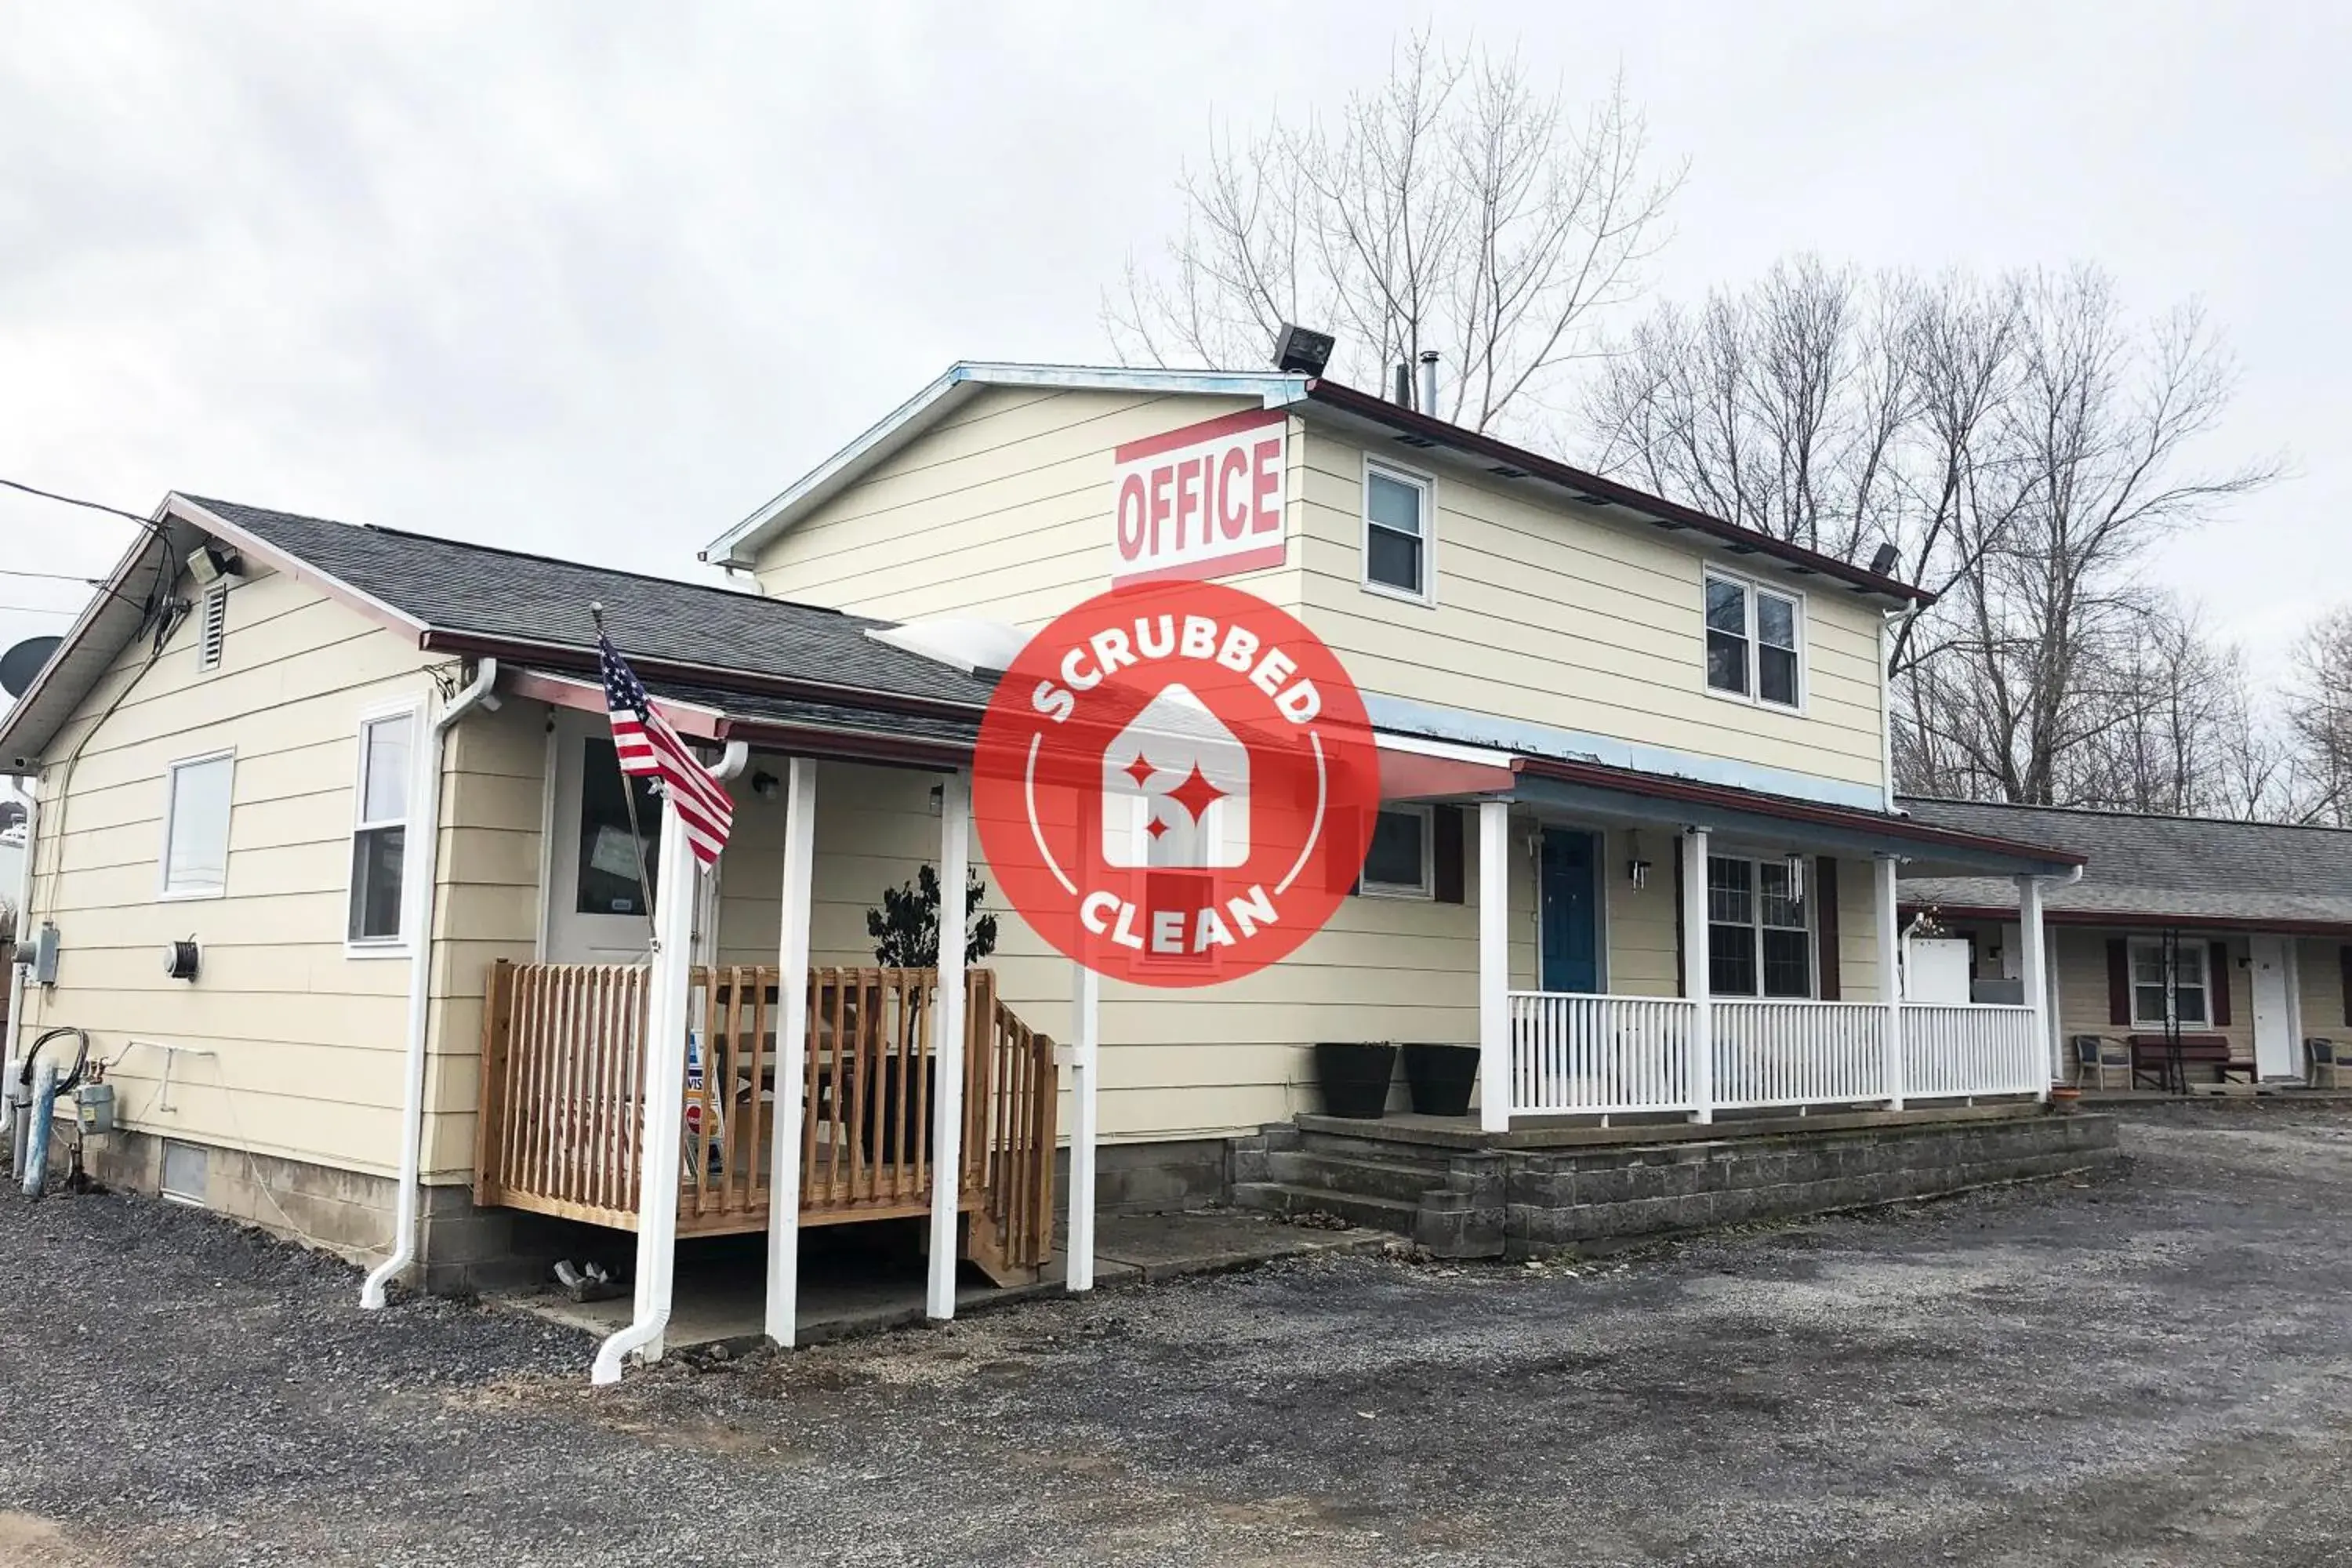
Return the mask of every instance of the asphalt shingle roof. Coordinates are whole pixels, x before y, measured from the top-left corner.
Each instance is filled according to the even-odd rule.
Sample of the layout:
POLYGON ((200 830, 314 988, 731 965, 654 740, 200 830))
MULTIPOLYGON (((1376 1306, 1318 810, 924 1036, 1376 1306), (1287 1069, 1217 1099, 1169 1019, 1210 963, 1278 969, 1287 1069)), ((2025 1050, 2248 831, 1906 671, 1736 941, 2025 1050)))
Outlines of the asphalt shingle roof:
MULTIPOLYGON (((2083 809, 1905 797, 1898 803, 1916 819, 1936 826, 2053 847, 2089 857, 2081 882, 2047 889, 2044 908, 2054 912, 2352 924, 2352 829, 2287 826, 2083 809)), ((1902 889, 1905 901, 1959 908, 2014 908, 2018 900, 2014 884, 2003 879, 1906 878, 1902 889)))
MULTIPOLYGON (((370 525, 349 524, 192 496, 187 500, 436 630, 593 648, 590 603, 603 603, 613 638, 625 656, 829 684, 878 694, 983 706, 993 686, 954 668, 874 639, 866 631, 893 624, 721 587, 679 582, 370 525)), ((746 699, 736 693, 726 700, 729 712, 740 711, 746 699)))

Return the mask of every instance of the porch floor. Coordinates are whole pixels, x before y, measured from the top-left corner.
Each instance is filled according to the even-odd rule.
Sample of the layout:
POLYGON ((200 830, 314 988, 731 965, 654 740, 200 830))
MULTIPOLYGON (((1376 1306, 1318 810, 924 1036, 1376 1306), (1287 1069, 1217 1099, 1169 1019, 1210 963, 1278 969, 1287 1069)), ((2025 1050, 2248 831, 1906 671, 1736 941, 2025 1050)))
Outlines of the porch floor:
MULTIPOLYGON (((1360 1229, 1329 1230, 1290 1225, 1251 1211, 1217 1208, 1160 1214, 1100 1215, 1097 1226, 1097 1289, 1244 1268, 1291 1257, 1375 1249, 1396 1239, 1385 1233, 1360 1229)), ((924 1320, 925 1263, 911 1246, 877 1247, 859 1235, 890 1226, 824 1227, 803 1232, 796 1339, 805 1345, 921 1324, 924 1320)), ((674 1351, 715 1347, 740 1352, 764 1344, 764 1237, 681 1243, 667 1347, 674 1351)), ((625 1325, 633 1311, 629 1295, 580 1304, 550 1289, 494 1296, 497 1304, 602 1337, 625 1325)), ((968 1264, 960 1274, 958 1314, 1064 1291, 1065 1256, 1057 1249, 1038 1283, 996 1288, 968 1264)))

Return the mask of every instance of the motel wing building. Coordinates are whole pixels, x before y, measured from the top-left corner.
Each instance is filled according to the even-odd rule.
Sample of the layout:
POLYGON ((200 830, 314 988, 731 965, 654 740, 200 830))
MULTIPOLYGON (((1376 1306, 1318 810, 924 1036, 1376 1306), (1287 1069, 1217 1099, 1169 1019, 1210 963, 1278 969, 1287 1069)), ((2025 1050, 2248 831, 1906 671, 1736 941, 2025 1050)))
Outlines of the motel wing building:
POLYGON ((1313 376, 958 364, 705 549, 729 583, 700 586, 173 494, 0 731, 0 761, 39 795, 23 922, 41 962, 16 973, 16 1050, 58 1026, 86 1030, 117 1087, 118 1129, 92 1152, 104 1174, 454 1285, 548 1253, 550 1226, 635 1226, 648 904, 594 674, 593 600, 676 726, 721 764, 737 826, 690 921, 700 1138, 729 1141, 685 1161, 680 1235, 769 1228, 786 1108, 798 1106, 803 1222, 913 1216, 937 1194, 921 1125, 938 975, 876 968, 866 914, 943 854, 994 670, 1019 636, 1114 583, 1177 576, 1224 581, 1286 609, 1337 652, 1363 694, 1378 742, 1382 805, 1334 918, 1284 961, 1226 984, 1180 991, 1103 982, 1096 1012, 1068 963, 1003 904, 976 852, 1000 941, 970 988, 961 1195, 971 1257, 1001 1279, 1044 1267, 1074 1140, 1108 1205, 1188 1202, 1263 1184, 1233 1142, 1321 1109, 1309 1062, 1317 1041, 1475 1047, 1480 1073, 1463 1141, 1630 1119, 1685 1124, 1796 1110, 1882 1111, 2045 1095, 2055 1049, 2034 975, 2015 1005, 1904 1005, 1895 978, 1895 870, 2000 880, 2034 929, 2042 886, 2082 858, 1911 819, 1892 799, 1884 637, 1916 590, 1313 376), (782 1022, 778 973, 807 971, 805 1045, 782 1022), (183 941, 201 954, 180 974, 158 956, 183 941))

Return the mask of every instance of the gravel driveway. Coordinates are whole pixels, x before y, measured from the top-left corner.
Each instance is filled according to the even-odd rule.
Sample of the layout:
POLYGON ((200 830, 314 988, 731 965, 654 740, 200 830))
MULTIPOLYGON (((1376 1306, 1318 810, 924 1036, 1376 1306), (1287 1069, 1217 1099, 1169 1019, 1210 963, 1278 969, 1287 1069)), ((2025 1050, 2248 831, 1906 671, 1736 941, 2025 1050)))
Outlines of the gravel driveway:
POLYGON ((2352 1117, 2255 1106, 2137 1116, 2120 1175, 1717 1237, 1571 1270, 1337 1259, 1011 1310, 950 1327, 702 1369, 672 1365, 592 1395, 583 1340, 538 1324, 440 1301, 362 1316, 349 1272, 175 1207, 101 1196, 0 1205, 0 1563, 2347 1563, 2352 1543, 2352 1117))

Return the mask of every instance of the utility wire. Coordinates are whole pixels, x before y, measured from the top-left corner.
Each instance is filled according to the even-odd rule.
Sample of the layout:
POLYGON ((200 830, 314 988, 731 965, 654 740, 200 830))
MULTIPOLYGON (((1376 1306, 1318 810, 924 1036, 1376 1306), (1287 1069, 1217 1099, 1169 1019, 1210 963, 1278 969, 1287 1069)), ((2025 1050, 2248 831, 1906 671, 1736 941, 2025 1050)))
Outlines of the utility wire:
POLYGON ((109 505, 58 493, 0 477, 0 486, 46 500, 105 513, 127 520, 154 531, 161 532, 159 526, 150 518, 109 505))
POLYGON ((79 611, 44 606, 0 604, 0 613, 17 613, 53 616, 70 618, 78 615, 79 611))
POLYGON ((73 574, 56 573, 11 568, 0 568, 0 576, 14 576, 76 583, 90 586, 103 586, 103 580, 73 574))
MULTIPOLYGON (((98 579, 83 579, 90 585, 110 595, 142 609, 142 615, 152 616, 170 602, 163 597, 171 584, 177 583, 183 566, 169 531, 149 518, 112 506, 59 493, 0 477, 0 487, 62 504, 92 510, 130 521, 149 531, 162 546, 163 559, 158 567, 155 581, 145 602, 133 600, 98 579)), ((154 623, 158 647, 171 626, 168 612, 154 623)))

